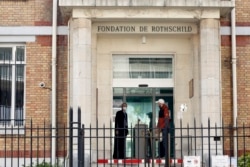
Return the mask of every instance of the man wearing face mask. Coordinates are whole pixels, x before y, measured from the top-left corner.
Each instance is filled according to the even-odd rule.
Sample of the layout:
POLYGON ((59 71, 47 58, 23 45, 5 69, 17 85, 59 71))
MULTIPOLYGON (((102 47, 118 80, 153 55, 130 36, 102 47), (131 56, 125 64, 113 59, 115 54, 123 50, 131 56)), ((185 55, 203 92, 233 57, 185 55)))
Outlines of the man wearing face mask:
POLYGON ((121 107, 123 108, 119 111, 117 111, 115 119, 115 134, 114 149, 113 158, 116 159, 122 159, 126 158, 126 149, 125 151, 126 145, 126 137, 128 134, 128 120, 126 111, 127 109, 127 104, 125 103, 123 103, 121 107))
POLYGON ((167 120, 169 124, 170 119, 169 110, 168 106, 166 105, 164 100, 163 99, 159 99, 159 100, 155 102, 158 103, 159 109, 160 109, 159 112, 159 116, 158 120, 157 127, 158 128, 161 133, 162 131, 162 142, 159 142, 158 153, 158 157, 162 158, 163 157, 165 156, 165 151, 166 145, 169 143, 166 143, 166 136, 167 136, 166 132, 166 128, 169 128, 167 127, 166 126, 166 122, 167 120))

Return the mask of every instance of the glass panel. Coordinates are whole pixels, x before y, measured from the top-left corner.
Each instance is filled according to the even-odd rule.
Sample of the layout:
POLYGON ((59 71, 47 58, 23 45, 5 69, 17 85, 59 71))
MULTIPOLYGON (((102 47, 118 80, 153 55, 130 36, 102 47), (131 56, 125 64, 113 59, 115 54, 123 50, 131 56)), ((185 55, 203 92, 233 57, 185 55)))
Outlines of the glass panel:
POLYGON ((120 110, 121 110, 121 106, 123 102, 123 96, 113 96, 113 114, 115 117, 116 112, 120 110))
POLYGON ((24 55, 25 51, 24 53, 24 47, 22 46, 20 46, 16 48, 16 61, 24 61, 25 56, 24 55))
POLYGON ((155 94, 157 95, 162 94, 168 94, 173 95, 173 89, 171 88, 156 88, 155 94))
POLYGON ((126 94, 131 95, 152 95, 152 88, 126 88, 126 94))
POLYGON ((23 125, 23 114, 24 98, 24 69, 24 65, 17 65, 16 68, 16 91, 15 110, 15 125, 23 125))
POLYGON ((12 85, 12 69, 10 64, 10 66, 4 65, 0 65, 0 124, 5 125, 10 123, 11 115, 11 103, 12 85), (6 121, 7 119, 7 123, 6 121))
POLYGON ((0 48, 0 60, 4 61, 8 60, 12 60, 12 48, 0 48))
POLYGON ((113 78, 172 78, 172 58, 156 57, 158 58, 148 57, 140 58, 125 56, 114 56, 113 59, 113 78))
POLYGON ((126 101, 128 105, 128 109, 127 113, 128 115, 128 119, 129 125, 131 125, 133 126, 138 123, 138 120, 140 120, 140 123, 144 123, 148 125, 150 120, 149 119, 148 115, 147 117, 147 113, 153 112, 152 111, 152 97, 146 97, 136 96, 132 96, 130 97, 126 97, 126 101))
POLYGON ((113 88, 113 94, 115 95, 117 95, 120 94, 118 95, 123 94, 123 88, 113 88))
MULTIPOLYGON (((134 131, 139 129, 136 128, 136 124, 140 123, 140 125, 144 124, 146 128, 147 127, 148 127, 150 120, 148 113, 152 113, 152 97, 130 96, 132 97, 126 97, 126 101, 128 105, 128 109, 127 110, 129 127, 131 127, 129 130, 129 135, 127 136, 126 143, 126 156, 128 157, 132 157, 138 155, 138 150, 136 151, 137 148, 135 148, 133 147, 133 143, 135 143, 135 141, 133 142, 131 141, 136 139, 132 136, 135 132, 134 131), (133 132, 131 131, 132 129, 133 131, 133 132)), ((140 151, 141 149, 145 150, 141 147, 140 146, 140 151)), ((143 143, 142 146, 145 146, 143 143)))

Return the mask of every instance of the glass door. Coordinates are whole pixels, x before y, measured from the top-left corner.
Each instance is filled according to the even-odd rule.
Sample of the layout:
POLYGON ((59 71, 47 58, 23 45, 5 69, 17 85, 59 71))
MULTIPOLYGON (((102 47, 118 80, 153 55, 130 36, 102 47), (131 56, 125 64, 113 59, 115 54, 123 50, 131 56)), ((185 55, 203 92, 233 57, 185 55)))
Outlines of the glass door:
POLYGON ((127 109, 128 118, 130 125, 129 134, 126 140, 126 151, 127 157, 132 157, 143 158, 144 156, 144 148, 146 144, 145 139, 143 134, 146 134, 148 129, 150 120, 148 116, 148 113, 152 113, 153 105, 152 101, 153 102, 152 96, 142 96, 136 95, 138 96, 126 96, 126 101, 128 105, 128 111, 127 109))
MULTIPOLYGON (((126 102, 128 106, 127 109, 128 118, 129 134, 126 140, 126 156, 134 158, 135 157, 140 157, 138 158, 144 157, 144 151, 139 149, 145 146, 145 140, 136 140, 135 138, 138 128, 136 127, 144 127, 147 129, 150 127, 155 127, 157 123, 158 118, 159 108, 155 101, 161 98, 164 99, 168 106, 170 111, 171 119, 170 126, 173 126, 174 122, 173 123, 174 118, 173 109, 173 88, 156 88, 140 87, 135 88, 113 88, 113 116, 115 116, 116 112, 121 109, 121 103, 126 102), (140 144, 140 147, 137 145, 140 144)), ((172 158, 174 155, 174 138, 171 137, 170 144, 170 154, 172 158)), ((158 143, 154 143, 154 156, 157 156, 158 143)), ((170 132, 170 136, 174 136, 174 132, 170 132)))

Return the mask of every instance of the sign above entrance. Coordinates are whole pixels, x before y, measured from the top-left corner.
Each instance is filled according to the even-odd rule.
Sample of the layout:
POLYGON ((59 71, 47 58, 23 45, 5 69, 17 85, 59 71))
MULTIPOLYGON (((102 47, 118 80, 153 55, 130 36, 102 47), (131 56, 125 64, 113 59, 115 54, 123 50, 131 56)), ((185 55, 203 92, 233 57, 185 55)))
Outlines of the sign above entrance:
POLYGON ((198 32, 197 27, 197 25, 193 23, 153 23, 149 24, 145 23, 105 23, 101 22, 103 23, 94 23, 94 28, 96 33, 135 33, 135 34, 139 33, 148 34, 146 33, 157 34, 195 34, 198 32))

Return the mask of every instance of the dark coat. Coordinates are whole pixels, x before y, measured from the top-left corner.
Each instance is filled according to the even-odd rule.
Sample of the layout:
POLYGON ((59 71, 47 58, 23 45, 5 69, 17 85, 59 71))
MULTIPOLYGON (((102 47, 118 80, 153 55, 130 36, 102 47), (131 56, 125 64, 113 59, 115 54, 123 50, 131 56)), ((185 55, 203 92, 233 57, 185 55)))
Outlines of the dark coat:
POLYGON ((122 111, 124 110, 119 110, 121 111, 117 111, 115 119, 115 134, 119 136, 127 136, 128 132, 128 122, 127 113, 125 112, 122 111))
POLYGON ((126 137, 128 133, 128 123, 127 114, 121 110, 116 113, 115 122, 115 134, 114 149, 113 158, 116 159, 121 159, 126 158, 126 137))

